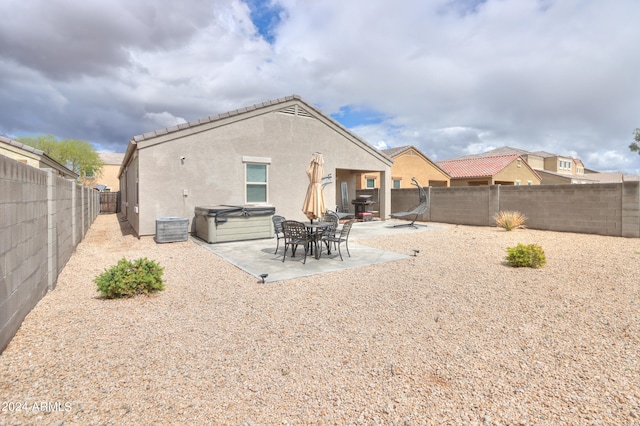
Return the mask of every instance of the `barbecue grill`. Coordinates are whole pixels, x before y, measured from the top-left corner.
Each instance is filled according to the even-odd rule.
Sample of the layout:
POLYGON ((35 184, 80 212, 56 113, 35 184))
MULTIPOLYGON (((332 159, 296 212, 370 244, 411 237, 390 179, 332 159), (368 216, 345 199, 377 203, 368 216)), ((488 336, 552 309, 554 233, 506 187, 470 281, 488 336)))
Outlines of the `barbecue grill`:
POLYGON ((376 203, 370 199, 372 195, 361 195, 354 199, 350 202, 354 205, 355 211, 355 216, 358 218, 364 218, 364 216, 370 216, 373 215, 367 211, 367 207, 376 203), (367 215, 364 213, 368 213, 367 215))

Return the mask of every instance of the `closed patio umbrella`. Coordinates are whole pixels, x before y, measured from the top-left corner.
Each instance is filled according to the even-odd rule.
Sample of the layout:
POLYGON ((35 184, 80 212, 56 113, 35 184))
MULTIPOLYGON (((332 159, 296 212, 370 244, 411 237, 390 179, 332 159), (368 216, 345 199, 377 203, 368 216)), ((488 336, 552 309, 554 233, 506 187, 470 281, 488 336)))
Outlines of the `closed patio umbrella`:
POLYGON ((323 164, 323 157, 321 153, 316 152, 312 156, 307 172, 309 179, 309 184, 302 209, 303 213, 312 221, 324 216, 326 210, 323 190, 322 187, 322 178, 324 173, 323 164))

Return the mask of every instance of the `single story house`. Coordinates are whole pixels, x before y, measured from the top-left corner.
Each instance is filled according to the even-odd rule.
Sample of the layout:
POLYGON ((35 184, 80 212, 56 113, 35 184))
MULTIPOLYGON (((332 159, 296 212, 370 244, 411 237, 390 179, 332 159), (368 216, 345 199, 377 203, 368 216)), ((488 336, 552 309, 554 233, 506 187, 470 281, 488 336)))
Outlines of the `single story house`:
MULTIPOLYGON (((381 152, 392 159, 393 163, 391 171, 390 184, 392 189, 413 188, 411 184, 411 178, 415 177, 421 186, 448 187, 450 180, 450 176, 417 148, 413 146, 402 146, 381 150, 381 152)), ((374 189, 379 188, 380 176, 375 173, 366 173, 359 176, 357 189, 374 189)))
POLYGON ((448 187, 450 182, 450 176, 441 168, 417 148, 413 146, 401 146, 382 150, 383 153, 392 158, 394 162, 392 166, 391 175, 391 185, 392 189, 408 188, 415 188, 411 183, 411 178, 415 177, 421 186, 425 187, 429 186, 436 187, 448 187))
POLYGON ((517 185, 539 185, 541 182, 541 178, 535 170, 517 154, 495 156, 457 159, 437 162, 438 165, 451 176, 451 186, 517 185))
POLYGON ((52 158, 43 151, 5 137, 0 135, 0 154, 36 168, 49 168, 54 169, 59 176, 69 179, 77 180, 79 175, 52 158))
POLYGON ((385 219, 390 213, 390 187, 391 159, 298 96, 293 95, 133 137, 129 144, 119 172, 121 196, 121 212, 139 236, 155 234, 156 220, 165 217, 184 217, 190 220, 190 231, 194 232, 195 207, 218 205, 243 206, 273 206, 277 214, 293 220, 308 220, 301 210, 309 182, 306 171, 313 153, 323 153, 325 175, 332 175, 324 189, 327 208, 333 209, 338 205, 337 198, 346 192, 355 198, 356 176, 368 172, 380 173, 383 184, 380 189, 380 216, 385 219))

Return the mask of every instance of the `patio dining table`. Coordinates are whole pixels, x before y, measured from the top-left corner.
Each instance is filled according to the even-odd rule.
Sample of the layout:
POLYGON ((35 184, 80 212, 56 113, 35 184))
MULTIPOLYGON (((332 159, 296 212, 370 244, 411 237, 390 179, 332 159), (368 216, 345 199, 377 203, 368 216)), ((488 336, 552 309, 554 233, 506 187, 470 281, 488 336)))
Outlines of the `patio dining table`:
POLYGON ((310 255, 314 255, 313 246, 316 248, 315 253, 315 258, 319 260, 318 243, 319 240, 322 236, 322 232, 318 231, 331 226, 330 222, 317 221, 319 222, 303 222, 313 241, 313 244, 309 244, 310 255))

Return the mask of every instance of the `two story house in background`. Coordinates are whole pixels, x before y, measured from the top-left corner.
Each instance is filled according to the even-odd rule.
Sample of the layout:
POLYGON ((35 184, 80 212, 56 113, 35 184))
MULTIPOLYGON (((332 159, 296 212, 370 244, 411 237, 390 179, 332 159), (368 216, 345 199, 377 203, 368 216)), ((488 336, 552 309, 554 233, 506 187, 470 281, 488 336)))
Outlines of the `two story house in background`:
POLYGON ((541 178, 541 184, 580 184, 603 183, 611 183, 622 182, 626 180, 637 180, 637 177, 625 176, 619 172, 599 172, 587 169, 579 158, 541 151, 531 152, 516 148, 506 146, 477 154, 464 156, 456 159, 475 159, 505 155, 519 155, 541 178))
POLYGON ((118 178, 119 171, 124 157, 124 153, 100 152, 98 154, 104 165, 100 171, 100 173, 94 176, 86 176, 83 183, 87 186, 98 189, 102 192, 117 192, 120 188, 120 182, 118 178))

